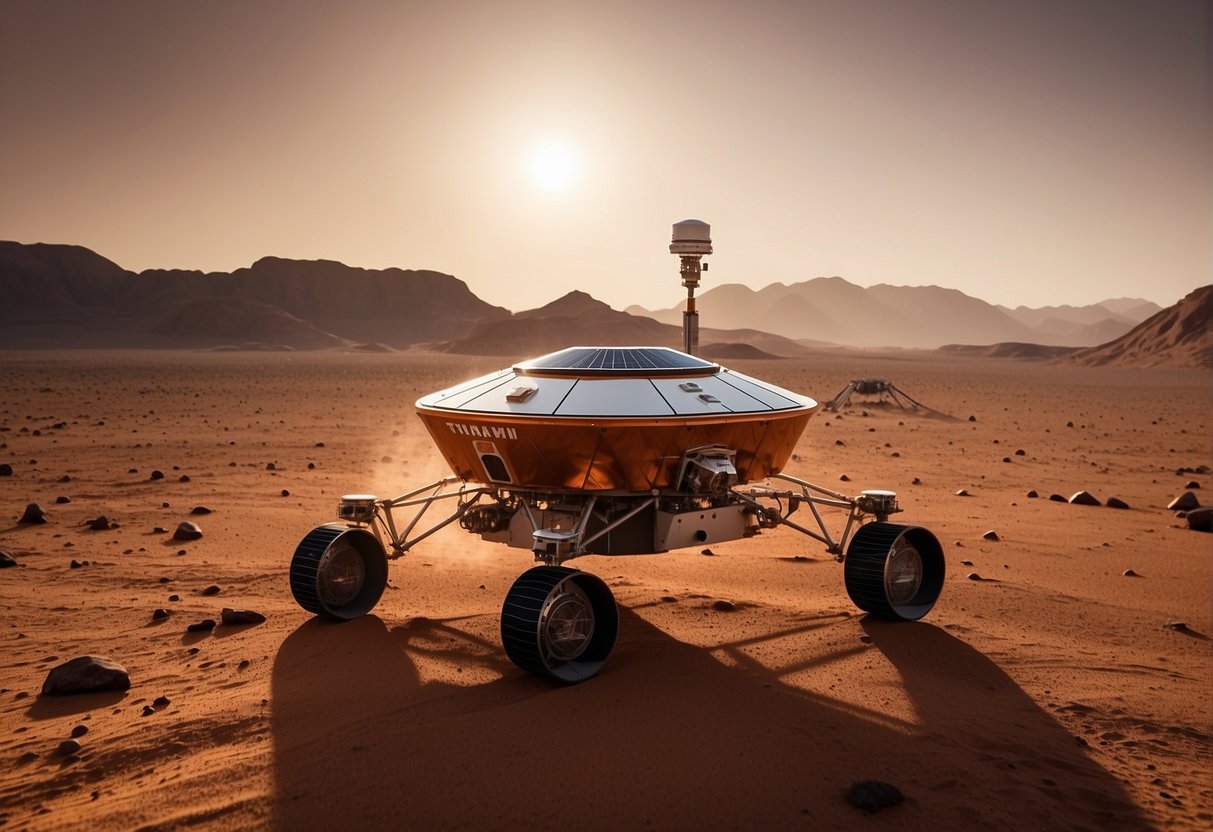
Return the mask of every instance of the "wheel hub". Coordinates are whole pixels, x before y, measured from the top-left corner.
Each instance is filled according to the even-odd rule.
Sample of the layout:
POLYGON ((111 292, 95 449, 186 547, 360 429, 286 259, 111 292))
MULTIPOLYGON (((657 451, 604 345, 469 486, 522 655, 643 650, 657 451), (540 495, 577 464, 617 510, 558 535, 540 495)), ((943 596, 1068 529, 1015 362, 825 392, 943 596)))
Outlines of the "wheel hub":
POLYGON ((923 578, 923 566, 922 559, 917 549, 903 538, 898 542, 890 553, 886 566, 885 580, 888 599, 893 606, 900 606, 911 604, 919 591, 923 578))
POLYGON ((320 596, 327 604, 338 607, 348 604, 357 597, 363 586, 366 572, 362 556, 348 543, 340 542, 328 549, 320 559, 317 570, 317 586, 320 596))
POLYGON ((540 624, 541 642, 552 659, 559 661, 571 661, 580 656, 592 639, 594 631, 594 615, 590 601, 579 588, 566 585, 548 601, 541 615, 540 624))

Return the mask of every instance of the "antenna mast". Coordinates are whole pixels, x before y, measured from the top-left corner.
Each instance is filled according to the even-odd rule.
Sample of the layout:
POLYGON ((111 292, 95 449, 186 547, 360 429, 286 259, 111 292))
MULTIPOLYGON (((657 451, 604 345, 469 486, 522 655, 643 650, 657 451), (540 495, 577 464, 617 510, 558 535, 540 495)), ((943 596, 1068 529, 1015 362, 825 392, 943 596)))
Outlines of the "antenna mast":
MULTIPOLYGON (((710 235, 710 224, 699 220, 688 219, 674 224, 671 243, 669 247, 670 252, 680 256, 680 273, 682 284, 687 290, 687 303, 683 315, 684 352, 693 355, 698 351, 698 315, 694 293, 699 284, 701 268, 700 257, 713 253, 710 235)), ((707 270, 707 264, 702 264, 702 269, 707 270)))

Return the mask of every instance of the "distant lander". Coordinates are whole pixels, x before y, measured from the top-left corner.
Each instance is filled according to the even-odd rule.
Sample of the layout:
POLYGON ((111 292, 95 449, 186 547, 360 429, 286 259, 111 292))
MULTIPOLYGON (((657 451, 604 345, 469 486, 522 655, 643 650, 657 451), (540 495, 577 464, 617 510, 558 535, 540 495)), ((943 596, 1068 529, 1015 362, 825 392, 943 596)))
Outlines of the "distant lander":
POLYGON ((823 410, 833 412, 840 411, 848 405, 856 394, 867 397, 876 397, 877 403, 883 404, 888 401, 904 410, 920 411, 941 416, 946 415, 917 401, 900 389, 891 381, 884 379, 864 378, 851 380, 833 399, 825 404, 823 410))
POLYGON ((682 284, 687 290, 683 352, 663 347, 569 347, 422 397, 416 409, 453 475, 386 500, 367 494, 344 495, 337 508, 338 522, 317 526, 299 542, 289 568, 294 599, 308 612, 338 620, 360 617, 374 609, 386 586, 388 563, 452 522, 484 539, 531 551, 537 565, 523 573, 507 592, 501 615, 501 637, 506 654, 521 669, 563 683, 577 683, 597 674, 615 646, 619 618, 612 592, 601 579, 567 565, 579 556, 650 554, 750 537, 783 524, 818 541, 842 563, 845 589, 858 608, 891 620, 917 620, 929 612, 942 590, 946 566, 939 540, 926 528, 888 522, 900 509, 893 491, 871 490, 850 497, 782 472, 818 403, 812 399, 697 357, 698 323, 694 294, 700 279, 701 257, 712 253, 709 225, 695 219, 674 224, 670 252, 680 256, 682 284), (840 534, 829 531, 822 509, 835 509, 840 534), (437 519, 427 513, 437 505, 446 509, 437 519))

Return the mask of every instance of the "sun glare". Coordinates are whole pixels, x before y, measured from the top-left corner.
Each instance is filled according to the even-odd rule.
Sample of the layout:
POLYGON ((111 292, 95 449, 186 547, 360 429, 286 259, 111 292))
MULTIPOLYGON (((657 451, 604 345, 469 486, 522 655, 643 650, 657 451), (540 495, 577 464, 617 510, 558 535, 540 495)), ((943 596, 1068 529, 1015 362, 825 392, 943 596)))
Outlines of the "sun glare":
POLYGON ((530 157, 530 173, 532 181, 538 188, 548 191, 565 191, 576 181, 579 170, 579 161, 574 151, 568 144, 561 142, 546 142, 532 149, 530 157))

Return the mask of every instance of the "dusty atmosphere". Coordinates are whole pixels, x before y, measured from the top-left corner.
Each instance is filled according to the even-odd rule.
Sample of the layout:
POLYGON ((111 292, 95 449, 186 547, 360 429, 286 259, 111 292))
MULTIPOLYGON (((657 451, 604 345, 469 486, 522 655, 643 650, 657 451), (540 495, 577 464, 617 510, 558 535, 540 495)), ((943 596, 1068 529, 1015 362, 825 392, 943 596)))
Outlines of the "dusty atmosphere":
POLYGON ((6 830, 186 828, 881 829, 1207 829, 1213 820, 1210 726, 1213 716, 1213 535, 1190 530, 1166 505, 1189 489, 1203 505, 1213 502, 1210 372, 1203 370, 1097 368, 940 354, 829 351, 805 358, 726 364, 826 402, 854 378, 880 376, 953 420, 855 403, 840 416, 819 412, 810 422, 787 472, 845 491, 893 488, 906 511, 894 519, 930 527, 944 544, 948 573, 941 600, 922 622, 891 624, 863 616, 845 595, 841 568, 818 544, 785 528, 733 543, 642 557, 584 557, 573 564, 607 580, 620 603, 620 641, 600 676, 562 688, 523 673, 507 660, 498 640, 502 598, 531 555, 448 528, 391 566, 389 589, 372 615, 341 625, 313 619, 292 600, 286 570, 298 539, 332 515, 341 493, 396 494, 447 473, 411 405, 417 397, 509 361, 412 353, 0 353, 0 464, 0 546, 17 564, 0 572, 0 827, 6 830), (39 696, 49 669, 82 654, 108 657, 130 671, 129 691, 64 697, 39 696), (906 802, 871 815, 847 803, 849 785, 867 778, 897 784, 906 802), (266 622, 186 631, 226 607, 258 611, 266 622), (1082 490, 1129 504, 1127 510, 1050 501, 1082 490), (171 539, 179 522, 196 521, 204 536, 188 543, 171 539), (17 524, 29 502, 45 508, 46 524, 17 524), (104 514, 109 530, 85 525, 104 514))

